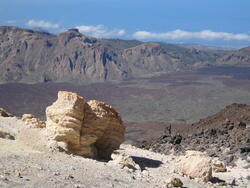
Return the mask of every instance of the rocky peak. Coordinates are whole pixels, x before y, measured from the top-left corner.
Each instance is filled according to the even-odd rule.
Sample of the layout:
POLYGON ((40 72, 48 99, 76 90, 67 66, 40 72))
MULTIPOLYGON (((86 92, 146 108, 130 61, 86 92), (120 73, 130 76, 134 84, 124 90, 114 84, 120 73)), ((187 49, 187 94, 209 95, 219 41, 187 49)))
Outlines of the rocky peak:
POLYGON ((70 28, 72 29, 68 29, 68 30, 61 33, 58 35, 69 35, 73 37, 73 36, 76 37, 81 37, 82 36, 82 32, 81 34, 77 28, 70 28))
POLYGON ((70 40, 75 38, 79 38, 83 36, 79 31, 78 29, 72 28, 74 29, 70 29, 66 31, 59 34, 59 40, 65 44, 67 44, 70 40))
POLYGON ((93 43, 97 41, 97 38, 93 37, 83 34, 80 32, 79 31, 77 28, 73 28, 69 29, 66 31, 59 34, 59 37, 66 37, 64 36, 68 37, 69 40, 74 38, 78 38, 83 39, 82 41, 86 42, 93 43))
POLYGON ((73 32, 80 33, 78 29, 76 28, 72 28, 67 30, 69 31, 67 32, 73 32))

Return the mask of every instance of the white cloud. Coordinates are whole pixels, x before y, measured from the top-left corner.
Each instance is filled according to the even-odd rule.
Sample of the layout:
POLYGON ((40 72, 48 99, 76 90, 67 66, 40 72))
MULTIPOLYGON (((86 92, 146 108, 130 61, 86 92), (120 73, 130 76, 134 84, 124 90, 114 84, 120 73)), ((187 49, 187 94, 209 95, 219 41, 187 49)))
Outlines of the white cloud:
POLYGON ((26 24, 27 26, 34 27, 39 27, 49 29, 58 29, 60 27, 59 24, 55 24, 47 21, 41 20, 29 20, 26 24))
POLYGON ((117 35, 119 36, 122 36, 126 34, 126 31, 123 29, 121 29, 117 31, 117 35))
POLYGON ((82 33, 91 35, 97 37, 115 37, 124 36, 126 33, 127 32, 123 29, 113 29, 111 30, 106 27, 103 25, 83 25, 81 26, 76 26, 77 29, 82 33))
POLYGON ((102 25, 98 25, 94 26, 90 25, 81 25, 83 26, 78 26, 75 28, 79 29, 80 32, 85 33, 101 32, 102 32, 106 31, 104 30, 104 26, 102 25))
POLYGON ((214 40, 218 39, 221 40, 246 40, 250 41, 250 35, 241 33, 236 34, 232 33, 224 32, 216 32, 209 30, 205 30, 197 32, 192 32, 181 30, 175 30, 171 31, 163 33, 156 33, 145 31, 140 31, 136 32, 132 35, 134 39, 143 40, 178 40, 195 39, 214 40))

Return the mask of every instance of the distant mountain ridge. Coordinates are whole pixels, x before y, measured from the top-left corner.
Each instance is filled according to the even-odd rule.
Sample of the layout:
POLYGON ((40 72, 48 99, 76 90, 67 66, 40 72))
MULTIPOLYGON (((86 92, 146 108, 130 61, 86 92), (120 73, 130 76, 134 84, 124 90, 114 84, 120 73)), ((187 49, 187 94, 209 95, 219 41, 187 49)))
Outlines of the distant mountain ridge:
POLYGON ((55 35, 45 32, 19 28, 11 26, 0 26, 0 82, 23 82, 27 83, 48 82, 70 82, 74 83, 93 82, 117 80, 123 80, 140 77, 161 72, 172 72, 180 70, 189 70, 194 68, 198 62, 199 65, 205 62, 214 62, 225 54, 225 52, 218 51, 204 51, 196 49, 189 49, 170 44, 152 42, 146 43, 134 40, 106 39, 99 39, 81 34, 77 29, 71 29, 62 33, 55 35))
POLYGON ((227 46, 213 46, 200 44, 192 43, 184 43, 182 44, 177 44, 178 46, 188 48, 190 49, 195 48, 201 50, 208 51, 212 51, 210 50, 214 51, 219 50, 226 51, 230 51, 237 50, 243 47, 227 46))
POLYGON ((217 60, 217 64, 222 65, 226 65, 243 66, 250 66, 250 47, 246 47, 232 52, 222 57, 217 60))

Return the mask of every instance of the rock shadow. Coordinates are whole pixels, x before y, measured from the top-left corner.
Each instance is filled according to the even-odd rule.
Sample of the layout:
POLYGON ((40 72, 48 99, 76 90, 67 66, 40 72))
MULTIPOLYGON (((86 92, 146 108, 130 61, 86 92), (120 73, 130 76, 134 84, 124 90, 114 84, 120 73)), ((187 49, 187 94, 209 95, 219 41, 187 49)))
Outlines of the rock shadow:
POLYGON ((209 181, 214 184, 217 183, 226 183, 225 180, 220 179, 217 177, 211 177, 213 178, 209 181))
POLYGON ((131 156, 134 161, 134 162, 138 164, 143 171, 146 167, 151 168, 156 168, 160 166, 162 165, 160 164, 164 164, 161 161, 157 160, 155 160, 143 157, 131 156))
POLYGON ((12 140, 15 140, 15 137, 11 134, 7 132, 1 131, 0 132, 0 138, 12 140))

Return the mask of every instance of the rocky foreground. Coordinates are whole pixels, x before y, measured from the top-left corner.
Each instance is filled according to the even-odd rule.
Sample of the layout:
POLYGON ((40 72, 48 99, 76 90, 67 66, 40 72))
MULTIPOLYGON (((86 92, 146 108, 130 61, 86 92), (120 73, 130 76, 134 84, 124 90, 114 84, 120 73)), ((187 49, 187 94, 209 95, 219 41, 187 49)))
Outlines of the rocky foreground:
POLYGON ((239 157, 234 159, 234 165, 227 165, 216 156, 209 156, 204 152, 189 150, 178 155, 172 150, 168 155, 162 154, 128 145, 120 145, 124 138, 125 127, 123 125, 118 113, 110 106, 104 103, 96 101, 92 101, 85 103, 83 98, 74 93, 68 92, 59 92, 57 101, 46 109, 47 122, 40 121, 31 114, 25 114, 22 118, 14 117, 0 108, 0 187, 103 187, 196 187, 217 187, 219 186, 230 187, 236 186, 241 187, 250 187, 250 171, 248 158, 244 159, 239 157))

